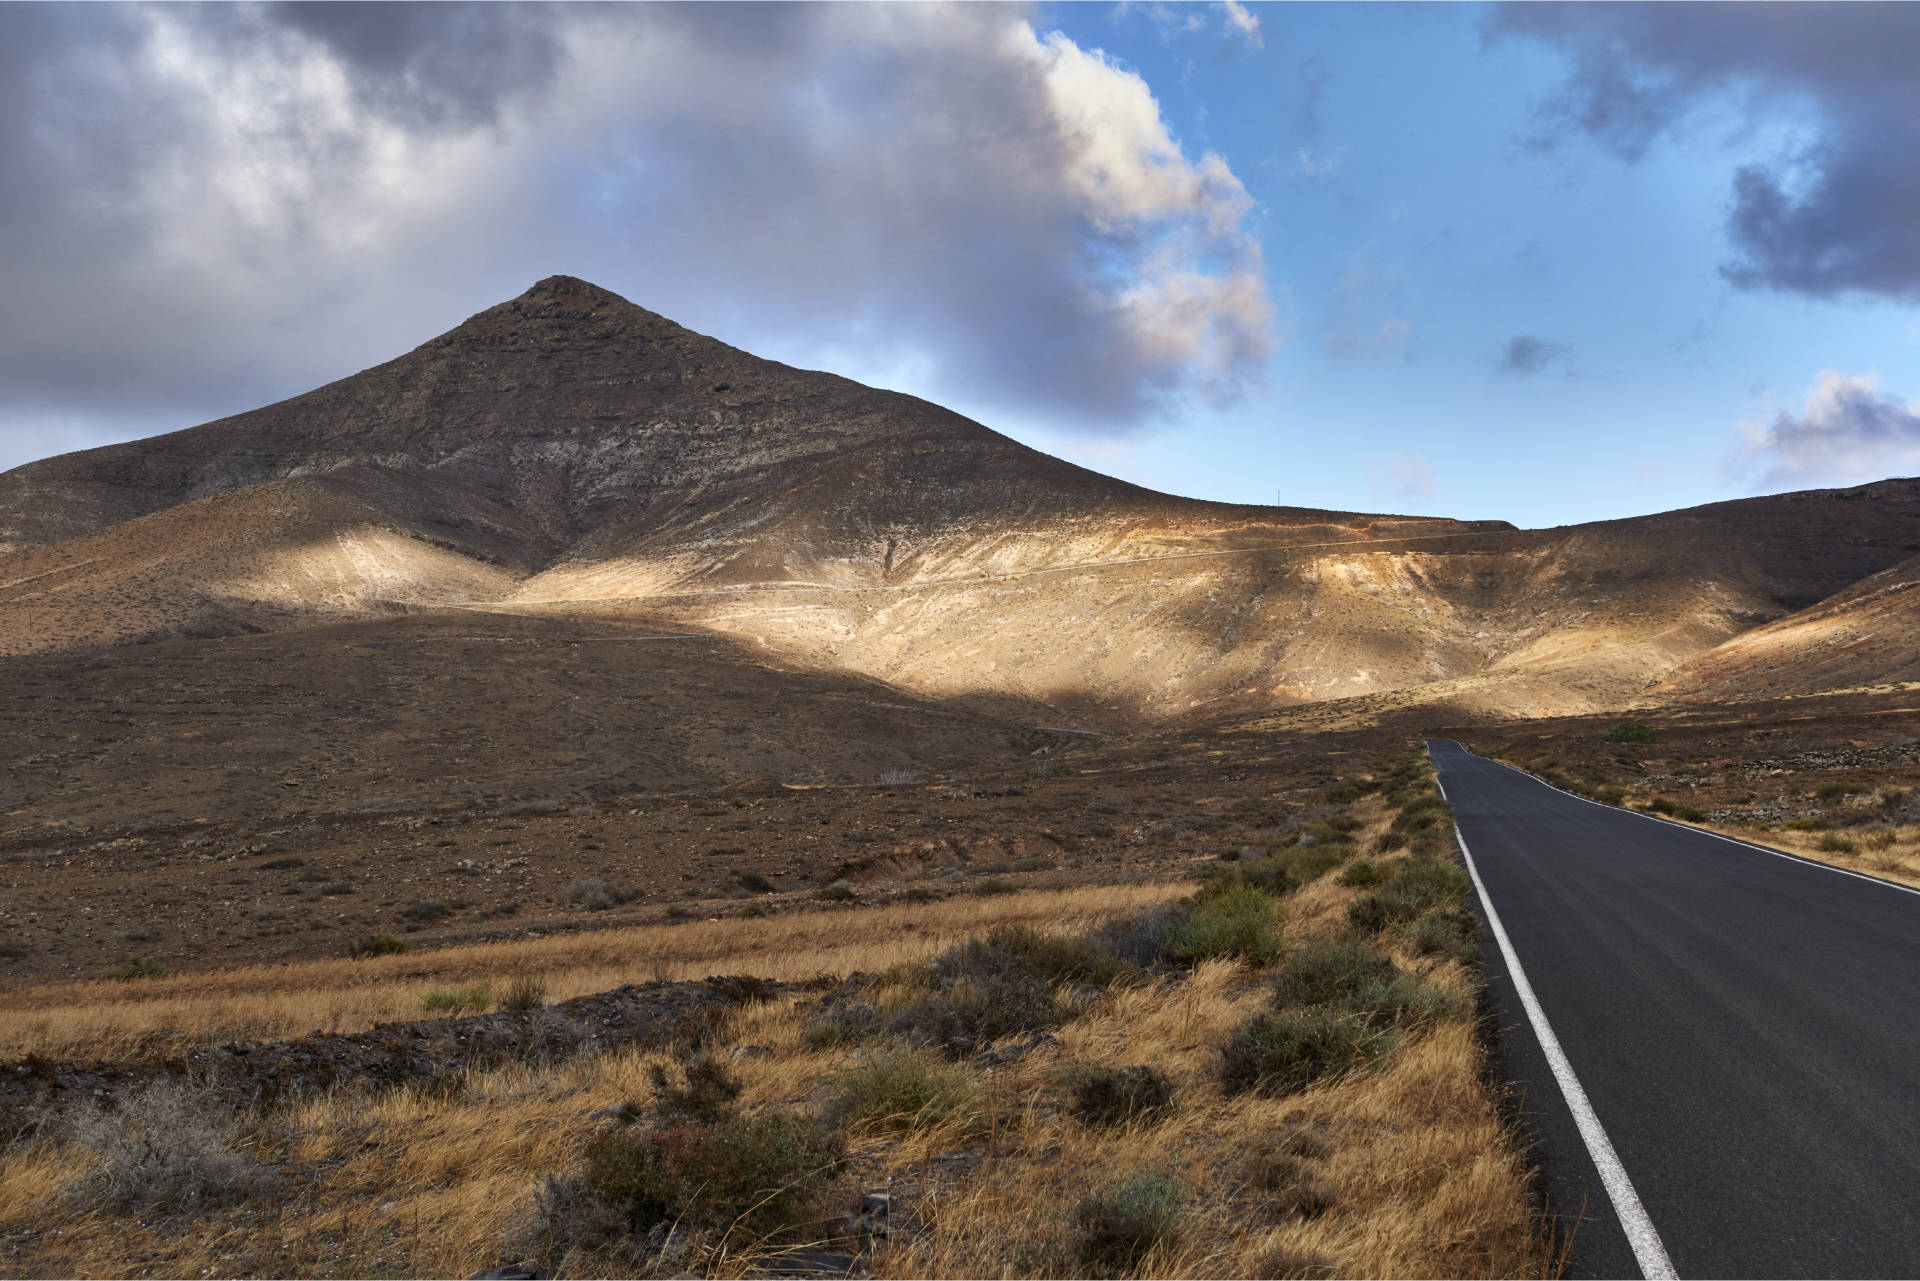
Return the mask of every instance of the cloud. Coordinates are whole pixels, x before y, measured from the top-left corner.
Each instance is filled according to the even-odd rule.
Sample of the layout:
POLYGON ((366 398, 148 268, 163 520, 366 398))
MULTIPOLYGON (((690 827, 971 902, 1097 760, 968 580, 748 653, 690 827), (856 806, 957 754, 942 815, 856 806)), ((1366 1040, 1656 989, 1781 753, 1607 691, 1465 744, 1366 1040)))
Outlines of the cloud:
POLYGON ((1278 342, 1250 197, 1223 158, 1182 148, 1145 80, 1100 53, 1030 25, 1025 10, 958 6, 324 6, 0 6, 0 291, 0 422, 95 420, 109 437, 161 430, 280 397, 393 355, 555 271, 585 276, 691 326, 792 363, 835 363, 852 376, 910 369, 910 390, 967 408, 1106 435, 1139 431, 1191 397, 1229 403, 1257 385, 1278 342))
POLYGON ((1419 500, 1437 497, 1438 489, 1432 466, 1418 450, 1381 456, 1367 463, 1369 482, 1375 491, 1396 500, 1419 500))
POLYGON ((1228 29, 1254 48, 1264 48, 1264 41, 1259 20, 1238 0, 1220 0, 1220 6, 1224 13, 1228 29))
POLYGON ((1905 403, 1883 391, 1875 377, 1822 370, 1807 394, 1800 413, 1782 410, 1769 422, 1757 418, 1736 424, 1744 442, 1729 460, 1729 471, 1752 480, 1756 491, 1859 484, 1894 476, 1920 475, 1920 401, 1905 403))
POLYGON ((1230 42, 1229 48, 1241 44, 1258 50, 1264 48, 1264 38, 1259 18, 1238 0, 1217 0, 1209 7, 1185 1, 1170 3, 1165 0, 1119 0, 1113 11, 1117 18, 1136 16, 1145 17, 1163 43, 1170 44, 1213 30, 1222 30, 1230 42), (1209 12, 1219 19, 1218 27, 1208 21, 1209 12))
POLYGON ((1496 357, 1495 366, 1497 372, 1504 375, 1529 376, 1539 373, 1553 363, 1568 359, 1572 351, 1568 346, 1527 335, 1519 335, 1505 343, 1496 357))
POLYGON ((1920 139, 1920 6, 1771 4, 1571 5, 1507 4, 1493 11, 1488 36, 1529 38, 1566 50, 1573 61, 1566 81, 1542 105, 1537 145, 1551 145, 1571 134, 1585 134, 1630 162, 1639 159, 1658 138, 1682 128, 1690 114, 1710 102, 1732 100, 1747 120, 1769 111, 1789 121, 1811 104, 1819 120, 1816 139, 1772 160, 1740 167, 1734 179, 1728 229, 1737 256, 1722 266, 1725 277, 1741 288, 1768 288, 1822 297, 1850 292, 1920 300, 1920 170, 1911 163, 1920 139))

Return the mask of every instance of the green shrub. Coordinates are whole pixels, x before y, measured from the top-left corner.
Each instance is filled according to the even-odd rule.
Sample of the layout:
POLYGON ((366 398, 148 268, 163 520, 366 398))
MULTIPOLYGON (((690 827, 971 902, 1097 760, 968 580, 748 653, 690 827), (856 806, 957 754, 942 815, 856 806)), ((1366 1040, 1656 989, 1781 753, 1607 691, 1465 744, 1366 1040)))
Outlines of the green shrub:
POLYGON ((1451 811, 1446 802, 1436 793, 1428 793, 1409 800, 1395 817, 1392 824, 1393 830, 1409 833, 1420 832, 1451 825, 1451 811))
POLYGON ((1330 788, 1323 794, 1326 801, 1331 804, 1343 805, 1350 804, 1380 789, 1383 783, 1379 780, 1368 776, 1343 781, 1330 788))
POLYGON ((1019 886, 1000 877, 989 877, 975 883, 970 891, 977 896, 992 896, 1019 893, 1019 886))
POLYGON ((1332 940, 1315 940, 1290 956, 1274 983, 1273 1000, 1281 1007, 1348 1003, 1358 993, 1391 980, 1397 972, 1391 961, 1356 938, 1350 936, 1332 940))
POLYGON ((1829 832, 1821 837, 1816 847, 1822 851, 1852 855, 1857 852, 1856 842, 1851 839, 1829 832))
POLYGON ((836 1073, 831 1082, 837 1094, 835 1113, 854 1126, 872 1129, 906 1131, 948 1126, 969 1132, 978 1129, 983 1119, 972 1081, 963 1069, 945 1062, 925 1051, 905 1047, 876 1055, 836 1073))
POLYGON ((1174 1176, 1158 1169, 1148 1168, 1131 1172, 1109 1185, 1103 1193, 1080 1202, 1075 1216, 1079 1234, 1079 1263, 1093 1276, 1117 1276, 1136 1269, 1155 1247, 1174 1240, 1179 1232, 1185 1190, 1174 1176))
POLYGON ((1079 1069, 1068 1078, 1072 1113, 1085 1124, 1095 1126, 1117 1126, 1148 1118, 1170 1109, 1173 1092, 1171 1082, 1153 1066, 1101 1066, 1079 1069))
POLYGON ((1274 861, 1287 873, 1295 888, 1309 884, 1354 854, 1354 845, 1344 841, 1328 841, 1309 847, 1294 847, 1274 855, 1274 861))
POLYGON ((1384 879, 1385 873, 1379 864, 1364 859, 1353 863, 1343 870, 1338 882, 1345 886, 1355 888, 1367 888, 1377 885, 1384 879))
POLYGON ((1470 893, 1473 884, 1465 870, 1451 860, 1430 856, 1414 856, 1394 867, 1390 885, 1423 909, 1457 901, 1470 893))
POLYGON ((1636 722, 1623 722, 1610 729, 1604 736, 1605 741, 1615 743, 1653 744, 1657 739, 1652 729, 1644 723, 1636 722))
POLYGON ((1405 833, 1390 829, 1377 836, 1373 845, 1373 852, 1383 854, 1404 847, 1408 844, 1408 838, 1405 833))
POLYGON ((747 1117, 724 1116, 711 1123, 685 1122, 658 1127, 631 1126, 601 1130, 585 1153, 583 1182, 590 1190, 624 1212, 631 1231, 671 1224, 736 1231, 754 1243, 816 1238, 827 1215, 824 1202, 845 1165, 844 1150, 830 1132, 788 1108, 769 1107, 747 1117))
POLYGON ((1458 1002, 1451 994, 1416 975, 1402 973, 1383 983, 1372 986, 1357 993, 1344 1005, 1346 1009, 1376 1027, 1395 1027, 1423 1024, 1451 1017, 1458 1012, 1458 1002))
POLYGON ((169 971, 167 966, 156 959, 143 955, 135 955, 125 962, 109 969, 106 974, 109 979, 119 982, 130 982, 165 977, 169 971))
POLYGON ((462 1014, 483 1012, 491 1006, 493 999, 490 987, 484 984, 458 989, 436 990, 425 995, 420 1002, 422 1011, 429 1014, 440 1013, 462 1014))
POLYGON ((1376 952, 1358 937, 1313 942, 1290 958, 1273 985, 1273 1003, 1278 1010, 1322 1008, 1355 1016, 1379 1026, 1420 1022, 1445 1017, 1454 1011, 1454 1002, 1447 993, 1412 975, 1402 974, 1388 958, 1376 952))
POLYGON ((1275 856, 1267 856, 1242 862, 1232 867, 1218 870, 1212 878, 1216 883, 1244 885, 1258 889, 1276 898, 1286 895, 1298 887, 1288 863, 1275 856))
POLYGON ((1706 816, 1699 810, 1679 802, 1663 797, 1656 797, 1646 806, 1650 811, 1679 819, 1683 821, 1697 823, 1705 821, 1706 816))
POLYGON ((1347 910, 1348 921, 1355 930, 1368 935, 1376 934, 1389 927, 1412 920, 1420 914, 1422 906, 1392 887, 1365 895, 1349 903, 1347 910))
POLYGON ((1254 1090, 1276 1095, 1292 1093, 1323 1080, 1337 1077, 1371 1061, 1391 1046, 1393 1033, 1372 1026, 1368 1021, 1327 1005, 1263 1013, 1236 1028, 1223 1052, 1219 1070, 1223 1084, 1232 1094, 1254 1090))
POLYGON ((1456 908, 1440 908, 1426 914, 1407 927, 1407 943, 1417 954, 1444 956, 1470 964, 1478 955, 1478 922, 1471 914, 1456 908))
POLYGON ((815 891, 813 897, 821 901, 836 902, 849 902, 858 900, 858 893, 850 882, 843 880, 837 880, 815 891))
POLYGON ((363 936, 353 941, 348 947, 348 956, 353 959, 361 959, 405 953, 408 949, 404 942, 392 935, 383 933, 376 933, 363 936))
POLYGON ((1256 967, 1268 965, 1279 956, 1281 945, 1273 897, 1264 891, 1248 885, 1230 883, 1207 887, 1175 919, 1164 944, 1165 956, 1178 963, 1192 965, 1211 958, 1234 957, 1256 967))
POLYGON ((1820 831, 1828 829, 1830 825, 1826 820, 1816 817, 1790 819, 1779 825, 1781 830, 1792 831, 1820 831))

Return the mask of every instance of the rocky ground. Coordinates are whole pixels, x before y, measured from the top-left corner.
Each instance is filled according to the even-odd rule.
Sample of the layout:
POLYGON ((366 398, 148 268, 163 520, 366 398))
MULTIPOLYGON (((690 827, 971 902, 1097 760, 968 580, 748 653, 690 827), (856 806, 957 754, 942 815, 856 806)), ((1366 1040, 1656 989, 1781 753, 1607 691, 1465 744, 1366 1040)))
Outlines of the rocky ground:
POLYGON ((989 711, 916 699, 858 679, 777 670, 722 640, 650 640, 617 625, 456 615, 143 647, 137 664, 68 655, 15 659, 0 667, 0 787, 0 983, 96 978, 139 957, 174 970, 343 954, 358 937, 386 931, 419 948, 630 923, 776 911, 844 880, 882 895, 1074 884, 1171 870, 1254 839, 1336 773, 1345 753, 1392 737, 1375 731, 1302 740, 1234 729, 1088 732, 1066 718, 1007 703, 989 711))

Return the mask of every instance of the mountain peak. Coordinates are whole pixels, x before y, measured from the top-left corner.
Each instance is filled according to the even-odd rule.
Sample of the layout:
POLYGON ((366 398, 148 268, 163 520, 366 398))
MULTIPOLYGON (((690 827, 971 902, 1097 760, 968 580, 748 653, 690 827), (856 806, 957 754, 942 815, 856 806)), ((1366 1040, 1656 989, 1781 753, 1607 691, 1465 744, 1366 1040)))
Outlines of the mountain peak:
POLYGON ((547 277, 537 282, 515 300, 525 303, 565 302, 595 307, 617 304, 634 305, 622 297, 583 279, 563 274, 547 277))
POLYGON ((575 276, 555 275, 540 280, 520 295, 478 313, 425 345, 421 352, 484 348, 497 357, 513 349, 553 355, 563 351, 615 353, 642 359, 651 351, 658 359, 670 352, 677 359, 713 359, 733 350, 713 339, 698 334, 611 291, 575 276))

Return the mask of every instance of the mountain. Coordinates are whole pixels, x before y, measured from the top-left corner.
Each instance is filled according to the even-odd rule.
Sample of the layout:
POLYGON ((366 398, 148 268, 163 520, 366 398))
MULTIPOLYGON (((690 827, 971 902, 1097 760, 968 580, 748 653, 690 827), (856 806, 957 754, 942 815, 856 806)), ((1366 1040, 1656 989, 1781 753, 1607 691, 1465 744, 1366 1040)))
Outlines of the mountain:
POLYGON ((1657 697, 1685 703, 1750 701, 1920 681, 1920 557, 1911 557, 1861 581, 1817 605, 1742 634, 1687 661, 1652 692, 1657 697))
POLYGON ((575 279, 555 276, 393 361, 278 404, 169 435, 44 460, 0 475, 0 653, 70 650, 179 636, 238 634, 465 605, 533 614, 637 616, 731 636, 792 667, 844 671, 938 697, 1011 697, 1095 716, 1245 711, 1317 699, 1443 696, 1474 710, 1519 714, 1589 710, 1632 700, 1694 658, 1748 630, 1816 604, 1920 551, 1915 481, 1749 500, 1642 518, 1526 532, 1498 523, 1207 503, 1163 495, 1051 458, 927 401, 756 358, 575 279))

